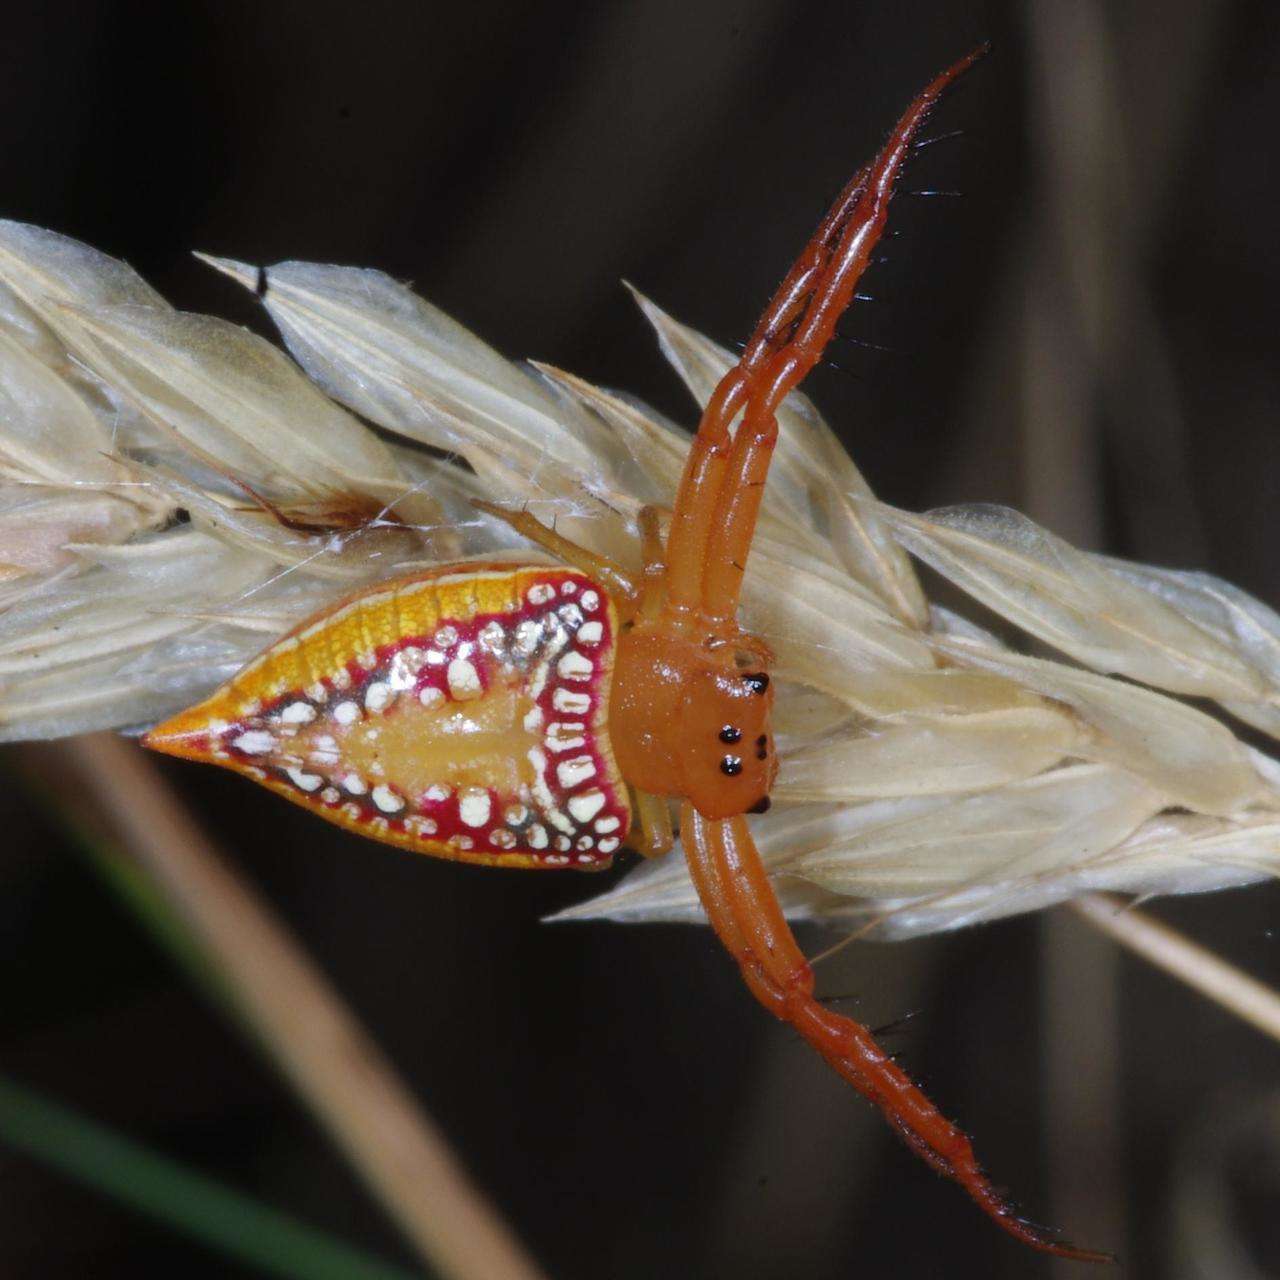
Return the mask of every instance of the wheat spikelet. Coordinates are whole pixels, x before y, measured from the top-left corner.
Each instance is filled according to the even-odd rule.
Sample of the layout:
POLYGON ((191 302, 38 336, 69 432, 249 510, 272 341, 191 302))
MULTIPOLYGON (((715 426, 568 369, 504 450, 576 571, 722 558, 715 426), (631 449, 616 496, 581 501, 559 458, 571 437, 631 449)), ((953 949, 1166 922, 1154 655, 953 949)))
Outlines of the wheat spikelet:
MULTIPOLYGON (((515 366, 405 287, 376 271, 293 262, 266 269, 264 301, 291 355, 225 321, 173 311, 126 266, 54 233, 5 222, 0 234, 0 742, 142 726, 205 694, 274 636, 356 585, 443 560, 522 553, 510 529, 471 508, 470 497, 526 504, 587 547, 634 563, 635 517, 643 504, 669 502, 688 435, 644 406, 545 365, 515 366)), ((1280 765, 1247 747, 1222 720, 1171 695, 1205 698, 1262 732, 1280 737, 1280 616, 1225 582, 1087 555, 1011 510, 969 506, 915 516, 880 505, 813 405, 793 394, 780 416, 781 441, 747 578, 743 623, 777 650, 779 738, 784 762, 774 810, 757 824, 762 850, 793 916, 858 922, 889 937, 952 928, 1102 889, 1134 894, 1195 892, 1258 881, 1280 868, 1280 765), (926 599, 910 558, 916 556, 1056 657, 1030 656, 926 599)), ((561 917, 691 921, 702 916, 681 859, 642 866, 613 890, 561 917)), ((665 353, 700 402, 734 357, 637 296, 665 353)), ((257 268, 206 259, 259 292, 257 268)))

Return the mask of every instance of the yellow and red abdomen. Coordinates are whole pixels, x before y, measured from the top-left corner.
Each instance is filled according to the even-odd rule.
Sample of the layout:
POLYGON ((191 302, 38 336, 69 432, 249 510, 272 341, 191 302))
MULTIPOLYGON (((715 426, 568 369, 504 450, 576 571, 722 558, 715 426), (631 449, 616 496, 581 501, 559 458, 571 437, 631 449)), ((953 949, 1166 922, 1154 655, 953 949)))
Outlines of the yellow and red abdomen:
POLYGON ((580 571, 556 566, 490 566, 446 569, 377 586, 308 621, 258 656, 209 698, 157 727, 143 739, 149 747, 178 756, 215 763, 244 774, 332 821, 371 838, 442 857, 499 866, 605 868, 630 828, 630 804, 608 740, 609 701, 617 618, 605 591, 580 571))

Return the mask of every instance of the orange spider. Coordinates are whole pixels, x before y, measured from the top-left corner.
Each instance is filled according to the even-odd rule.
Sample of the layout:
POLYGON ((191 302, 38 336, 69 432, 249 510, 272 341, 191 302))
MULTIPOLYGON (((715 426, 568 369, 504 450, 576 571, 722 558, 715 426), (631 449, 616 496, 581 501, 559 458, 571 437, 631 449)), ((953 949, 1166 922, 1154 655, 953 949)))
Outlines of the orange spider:
POLYGON ((735 621, 740 589, 777 433, 776 410, 820 359, 882 232, 894 187, 916 133, 943 91, 982 54, 978 49, 938 76, 910 105, 878 156, 849 182, 773 297, 736 367, 723 378, 705 409, 680 482, 664 548, 656 509, 641 513, 644 573, 640 578, 560 537, 529 514, 478 504, 554 555, 563 564, 458 564, 369 588, 296 627, 206 700, 154 729, 143 741, 160 752, 223 764, 359 834, 433 855, 496 866, 603 868, 622 844, 654 857, 674 844, 667 798, 679 798, 684 853, 707 916, 758 1001, 792 1026, 850 1083, 879 1107, 902 1136, 936 1171, 958 1182, 1005 1231, 1041 1251, 1094 1262, 1107 1256, 1061 1243, 1017 1216, 980 1170, 970 1144, 856 1022, 832 1012, 815 998, 813 973, 792 936, 760 862, 744 815, 765 810, 777 767, 770 736, 770 650, 735 621))

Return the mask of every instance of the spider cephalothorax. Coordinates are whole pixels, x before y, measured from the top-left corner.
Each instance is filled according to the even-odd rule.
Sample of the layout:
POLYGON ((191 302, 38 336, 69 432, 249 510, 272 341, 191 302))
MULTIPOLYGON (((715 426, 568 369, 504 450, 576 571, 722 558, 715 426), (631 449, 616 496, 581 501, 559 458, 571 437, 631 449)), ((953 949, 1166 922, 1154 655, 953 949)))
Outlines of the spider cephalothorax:
POLYGON ((774 693, 766 672, 743 670, 732 647, 691 636, 675 636, 661 623, 638 623, 619 636, 611 722, 615 754, 622 772, 633 786, 657 796, 688 798, 707 817, 723 818, 750 811, 768 797, 777 769, 769 723, 774 693))
POLYGON ((948 1122, 862 1027, 816 1000, 812 973, 783 918, 743 815, 763 810, 776 772, 769 718, 773 695, 767 645, 738 629, 738 601, 785 397, 819 361, 883 230, 893 189, 917 131, 943 90, 976 59, 973 53, 939 76, 911 103, 878 156, 849 182, 775 294, 736 366, 723 378, 705 408, 662 536, 663 514, 651 506, 640 513, 644 573, 638 576, 575 545, 524 512, 478 503, 563 563, 459 564, 379 585, 298 626, 202 703, 153 730, 145 740, 156 749, 230 766, 350 830, 441 857, 522 868, 603 868, 624 842, 650 856, 668 851, 674 842, 669 801, 680 800, 680 833, 690 873, 714 929, 759 1001, 796 1029, 835 1069, 873 1102, 931 1167, 958 1182, 995 1221, 1022 1241, 1059 1256, 1098 1260, 1101 1256, 1060 1243, 1017 1217, 980 1170, 967 1137, 948 1122))

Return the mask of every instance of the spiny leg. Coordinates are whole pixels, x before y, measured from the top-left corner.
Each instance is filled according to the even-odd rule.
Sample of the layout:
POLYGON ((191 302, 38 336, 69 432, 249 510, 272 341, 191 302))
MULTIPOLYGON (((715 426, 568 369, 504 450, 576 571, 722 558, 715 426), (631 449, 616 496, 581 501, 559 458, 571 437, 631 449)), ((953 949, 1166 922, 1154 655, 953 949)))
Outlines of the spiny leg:
POLYGON ((472 506, 504 522, 527 539, 542 547, 556 557, 590 575, 611 594, 621 613, 627 615, 638 606, 642 593, 631 576, 613 561, 583 548, 545 525, 527 510, 514 511, 479 499, 472 499, 472 506))
MULTIPOLYGON (((795 944, 767 880, 743 819, 711 823, 686 804, 681 822, 692 875, 720 939, 737 958, 749 986, 765 1006, 798 1029, 843 1077, 878 1105, 907 1141, 938 1171, 961 1183, 980 1206, 1010 1234, 1048 1253, 1081 1260, 1102 1261, 1107 1257, 1054 1241, 1016 1217, 979 1169, 969 1142, 882 1051, 864 1026, 824 1008, 814 997, 812 972, 795 944)), ((850 186, 860 189, 855 208, 824 271, 820 274, 785 343, 763 342, 743 388, 742 365, 729 376, 724 404, 746 401, 745 418, 731 449, 709 537, 702 612, 709 621, 731 621, 777 431, 775 410, 820 358, 882 231, 893 184, 914 134, 941 90, 972 62, 973 55, 935 80, 911 106, 872 168, 850 186)))
POLYGON ((880 1047, 866 1027, 823 1006, 815 998, 812 971, 795 942, 770 885, 746 823, 742 818, 714 821, 703 818, 686 801, 681 812, 681 835, 693 881, 719 939, 737 960, 748 986, 765 1007, 798 1030, 838 1073, 880 1108, 895 1129, 936 1171, 959 1183, 985 1212, 1010 1235, 1045 1253, 1078 1261, 1111 1261, 1110 1256, 1058 1241, 1016 1215, 980 1169, 968 1138, 947 1119, 880 1047))
POLYGON ((701 601, 701 584, 707 544, 712 533, 713 501, 723 482, 725 460, 730 448, 730 425, 746 400, 750 375, 780 335, 787 331, 815 283, 829 249, 829 240, 860 198, 865 185, 865 169, 850 181, 779 287, 759 321, 737 365, 722 378, 705 407, 678 490, 668 544, 670 595, 680 609, 695 610, 701 601))
POLYGON ((742 361, 724 380, 746 404, 743 420, 734 439, 723 472, 705 553, 701 609, 711 624, 730 622, 734 616, 777 434, 776 412, 781 403, 821 359, 883 232, 893 191, 915 136, 942 94, 985 50, 977 49, 939 75, 910 103, 875 160, 845 188, 763 318, 742 361), (791 285, 794 278, 807 282, 802 298, 791 285))

